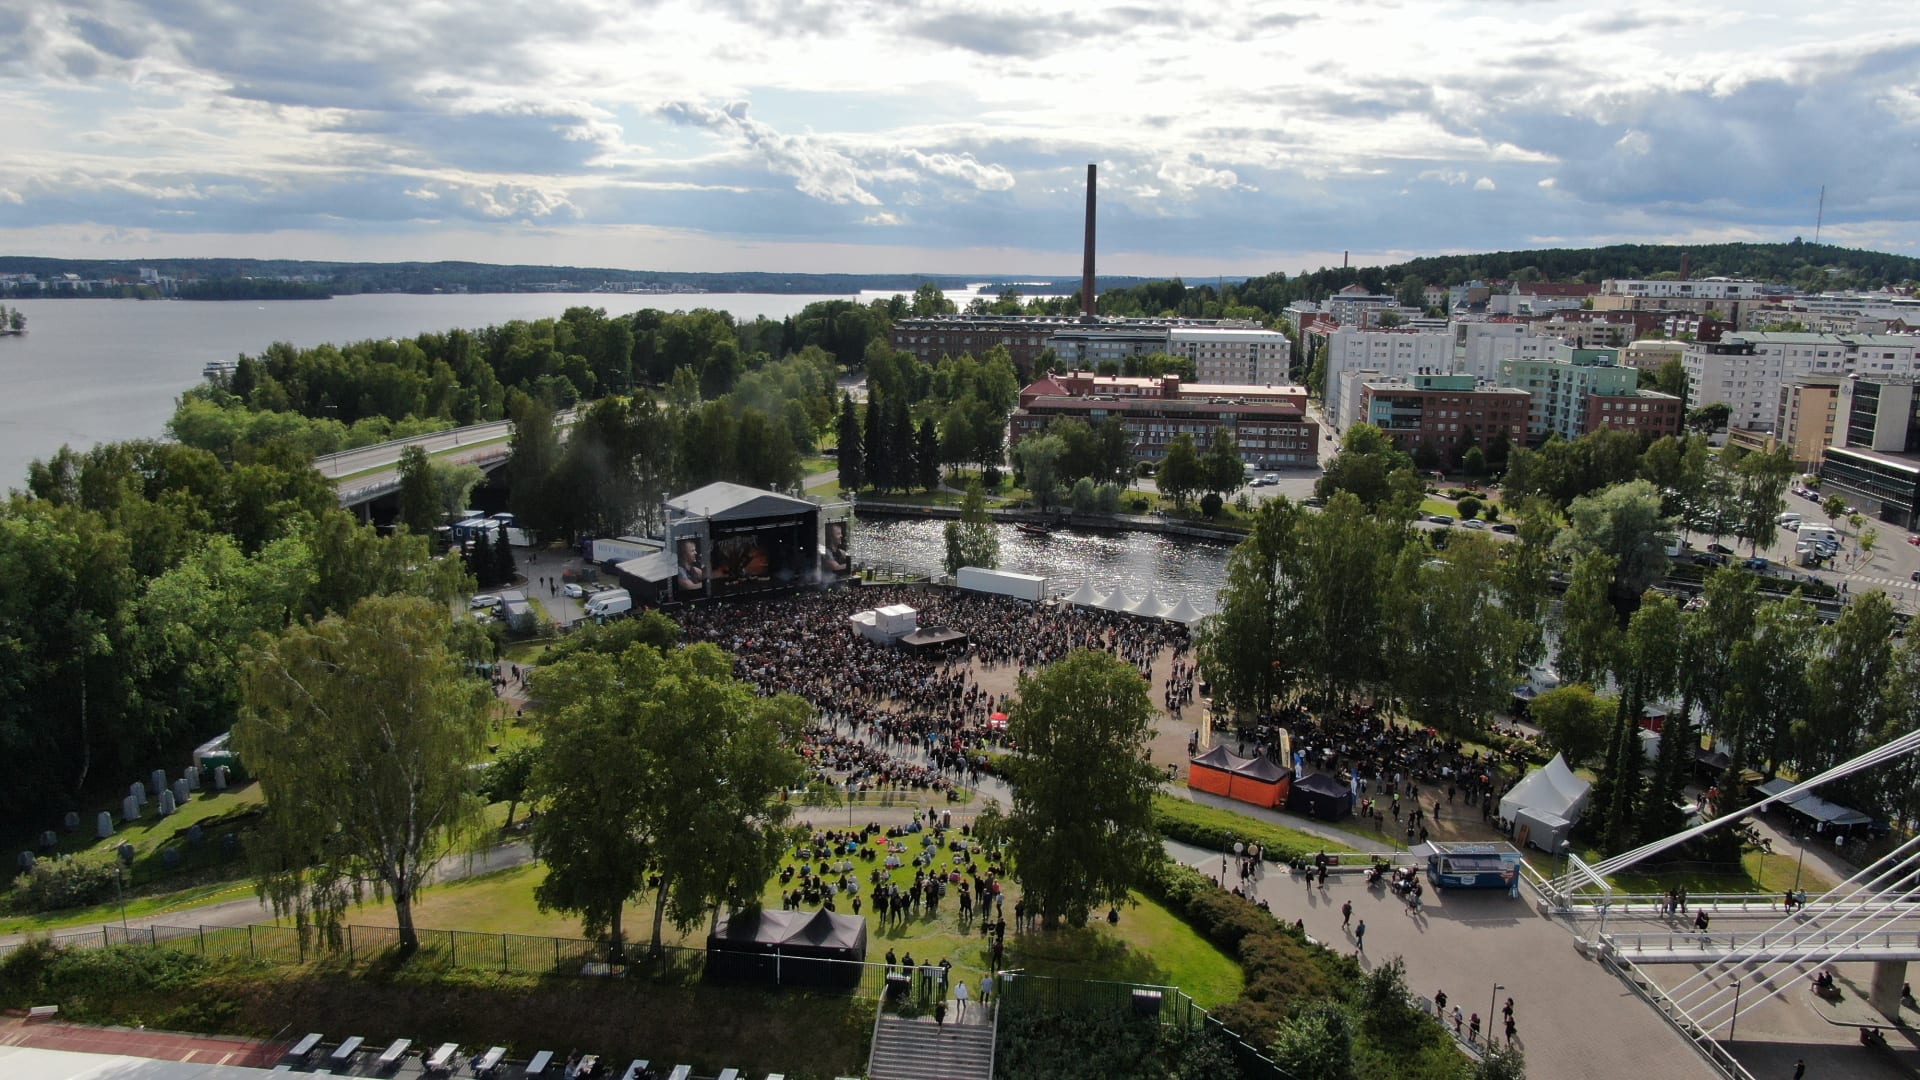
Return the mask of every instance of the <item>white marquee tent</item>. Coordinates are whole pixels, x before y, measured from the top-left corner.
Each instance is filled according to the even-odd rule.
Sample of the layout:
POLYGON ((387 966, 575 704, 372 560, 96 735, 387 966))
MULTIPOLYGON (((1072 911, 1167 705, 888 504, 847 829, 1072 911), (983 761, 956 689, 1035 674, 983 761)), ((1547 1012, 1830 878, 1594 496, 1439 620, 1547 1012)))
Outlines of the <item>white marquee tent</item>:
POLYGON ((1561 755, 1556 754, 1546 766, 1529 774, 1500 800, 1500 816, 1512 822, 1524 809, 1570 821, 1577 821, 1587 802, 1591 785, 1575 776, 1561 755))

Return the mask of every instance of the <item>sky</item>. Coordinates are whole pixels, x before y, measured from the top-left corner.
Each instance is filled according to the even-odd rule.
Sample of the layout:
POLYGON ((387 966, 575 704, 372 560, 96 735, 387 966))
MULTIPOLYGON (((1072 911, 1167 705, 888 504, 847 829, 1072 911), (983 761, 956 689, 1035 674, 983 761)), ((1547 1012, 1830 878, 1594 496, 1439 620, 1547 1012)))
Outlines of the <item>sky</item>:
POLYGON ((454 259, 688 271, 1078 273, 1085 165, 1100 164, 1100 269, 1111 274, 1242 276, 1450 252, 1615 243, 1812 240, 1824 184, 1823 241, 1920 255, 1920 20, 1906 4, 1844 0, 1577 4, 1551 1, 1179 4, 917 0, 284 0, 246 5, 224 0, 0 0, 0 253, 84 258, 224 256, 369 260, 454 259))

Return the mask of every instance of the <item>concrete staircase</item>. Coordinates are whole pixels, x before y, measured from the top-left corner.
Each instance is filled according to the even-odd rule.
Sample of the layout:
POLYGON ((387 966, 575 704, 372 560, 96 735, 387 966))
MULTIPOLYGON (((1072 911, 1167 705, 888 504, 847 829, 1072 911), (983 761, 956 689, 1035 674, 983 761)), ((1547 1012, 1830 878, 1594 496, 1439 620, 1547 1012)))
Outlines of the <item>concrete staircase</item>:
MULTIPOLYGON (((883 1015, 877 1020, 867 1073, 868 1080, 992 1080, 995 1026, 990 1017, 980 1017, 981 1022, 936 1024, 931 1018, 906 1019, 883 1015)), ((976 1003, 969 1011, 987 1011, 976 1003)))

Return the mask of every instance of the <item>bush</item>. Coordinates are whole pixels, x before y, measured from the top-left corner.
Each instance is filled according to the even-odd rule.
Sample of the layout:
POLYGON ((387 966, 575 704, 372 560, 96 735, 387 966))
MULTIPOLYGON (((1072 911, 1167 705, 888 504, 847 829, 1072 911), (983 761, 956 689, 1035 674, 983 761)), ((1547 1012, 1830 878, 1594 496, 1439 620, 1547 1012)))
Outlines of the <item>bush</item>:
POLYGON ((119 879, 115 864, 111 859, 63 857, 38 861, 32 871, 19 875, 15 880, 10 906, 20 913, 33 913, 85 906, 103 901, 115 894, 119 879))
POLYGON ((1148 510, 1150 503, 1145 497, 1137 497, 1129 501, 1129 507, 1133 513, 1142 514, 1148 510))
POLYGON ((1471 520, 1479 516, 1485 507, 1485 503, 1476 496, 1467 495, 1458 499, 1457 506, 1459 517, 1463 520, 1471 520))
POLYGON ((1320 843, 1304 834, 1293 833, 1251 818, 1233 818, 1222 822, 1221 812, 1179 798, 1161 797, 1155 799, 1153 811, 1155 829, 1163 835, 1172 839, 1222 852, 1230 851, 1235 841, 1261 843, 1266 860, 1281 861, 1310 856, 1320 851, 1342 850, 1339 845, 1320 843))
POLYGON ((1098 505, 1097 487, 1090 477, 1082 476, 1074 483, 1069 496, 1074 513, 1085 514, 1094 512, 1098 505))
POLYGON ((981 476, 982 486, 988 490, 996 490, 1002 485, 1004 478, 1002 470, 997 467, 989 466, 983 470, 981 476))
POLYGON ((1203 515, 1209 519, 1217 517, 1223 505, 1222 496, 1216 492, 1208 492, 1201 498, 1200 505, 1203 515))
POLYGON ((1116 483, 1109 482, 1099 486, 1097 493, 1097 503, 1099 511, 1105 513, 1115 513, 1121 508, 1123 489, 1116 483))

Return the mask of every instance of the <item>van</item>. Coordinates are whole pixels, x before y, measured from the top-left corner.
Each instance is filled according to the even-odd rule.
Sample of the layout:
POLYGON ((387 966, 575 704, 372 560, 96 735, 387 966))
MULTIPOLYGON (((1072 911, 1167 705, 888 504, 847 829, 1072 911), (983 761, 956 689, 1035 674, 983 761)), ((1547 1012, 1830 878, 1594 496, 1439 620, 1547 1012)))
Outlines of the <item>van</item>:
POLYGON ((1685 552, 1686 545, 1679 536, 1670 534, 1660 537, 1666 555, 1670 558, 1677 558, 1685 552))
POLYGON ((1796 531, 1803 519, 1802 514, 1791 512, 1779 514, 1777 521, 1779 526, 1796 531))
POLYGON ((629 612, 632 608, 632 597, 627 589, 613 589, 597 593, 587 599, 584 608, 587 617, 604 618, 629 612))

